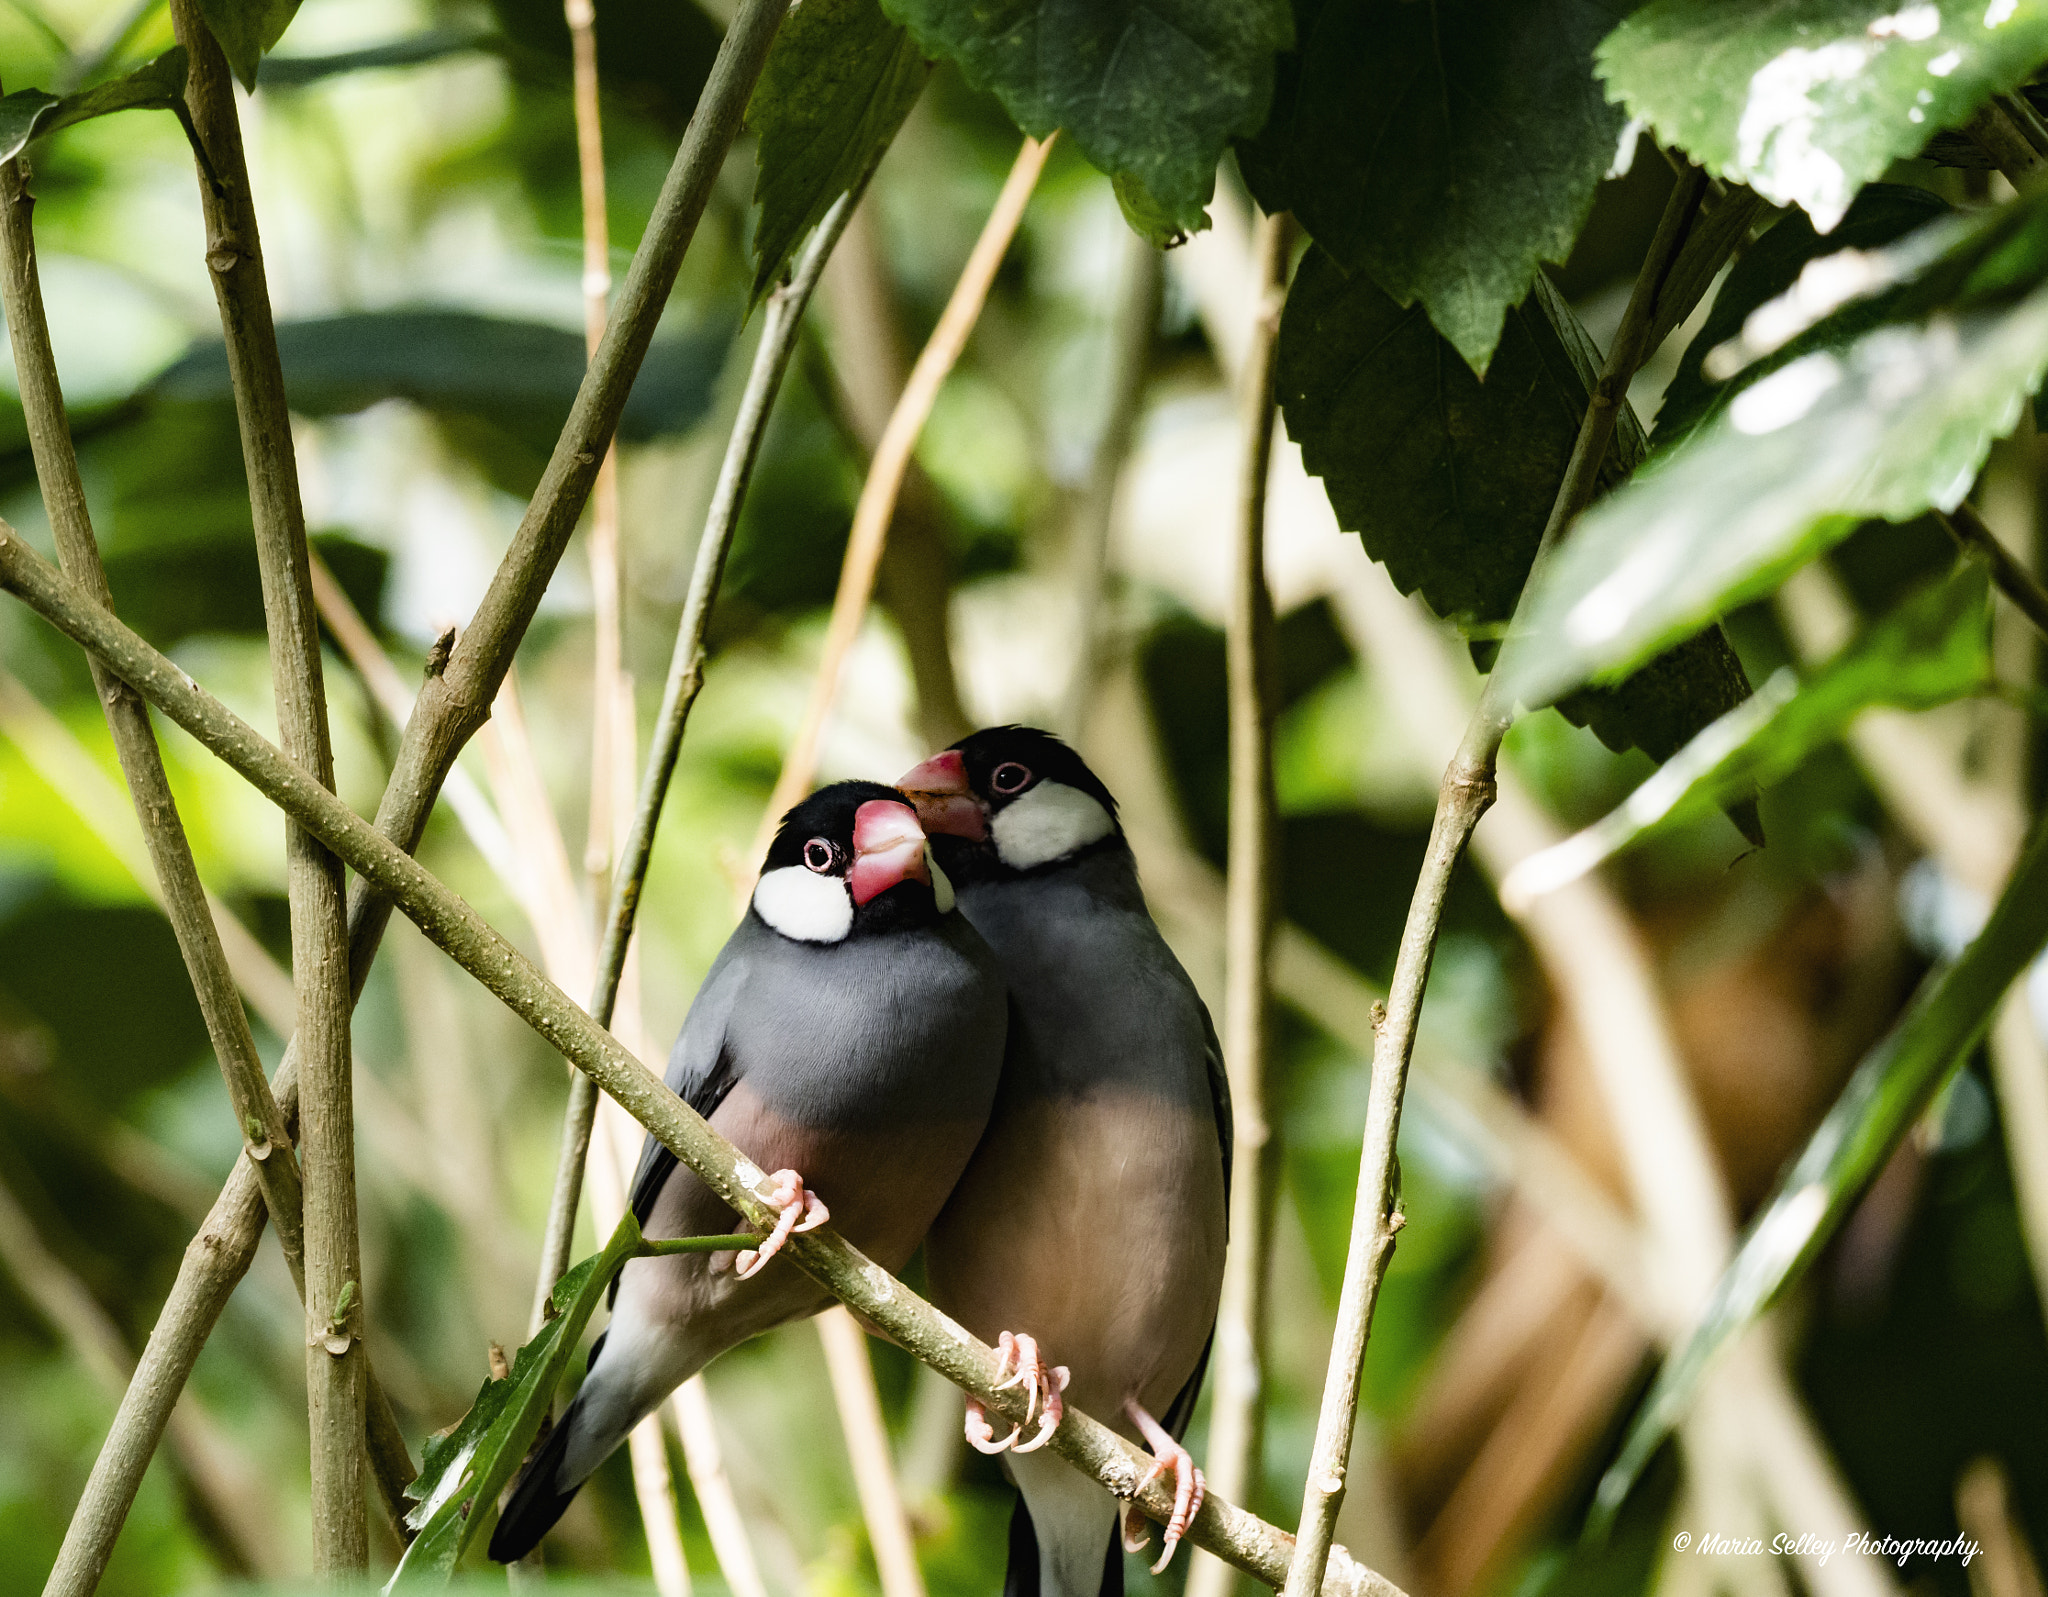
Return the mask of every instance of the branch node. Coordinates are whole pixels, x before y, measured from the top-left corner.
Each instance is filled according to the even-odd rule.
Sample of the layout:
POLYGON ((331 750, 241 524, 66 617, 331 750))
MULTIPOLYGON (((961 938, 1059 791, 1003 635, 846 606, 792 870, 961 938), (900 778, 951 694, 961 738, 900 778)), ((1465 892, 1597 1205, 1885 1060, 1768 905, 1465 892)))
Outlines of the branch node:
POLYGON ((435 639, 429 650, 424 667, 424 677, 429 680, 437 679, 443 676, 456 643, 457 628, 451 624, 435 639))

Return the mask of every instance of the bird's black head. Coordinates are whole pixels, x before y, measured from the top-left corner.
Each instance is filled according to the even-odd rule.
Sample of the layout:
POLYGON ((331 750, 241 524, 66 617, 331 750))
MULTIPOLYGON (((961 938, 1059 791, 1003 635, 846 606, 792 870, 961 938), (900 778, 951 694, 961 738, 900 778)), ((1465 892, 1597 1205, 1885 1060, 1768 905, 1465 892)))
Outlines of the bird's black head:
POLYGON ((1097 850, 1123 846, 1115 798, 1075 751, 1053 734, 1029 726, 1004 726, 980 730, 906 774, 897 785, 911 800, 945 868, 962 882, 1030 872, 1066 862, 1097 850))
POLYGON ((954 905, 950 884, 934 864, 914 809, 897 790, 877 783, 848 781, 822 788, 788 811, 769 850, 752 899, 752 912, 779 934, 803 943, 836 944, 848 938, 934 922, 954 905))

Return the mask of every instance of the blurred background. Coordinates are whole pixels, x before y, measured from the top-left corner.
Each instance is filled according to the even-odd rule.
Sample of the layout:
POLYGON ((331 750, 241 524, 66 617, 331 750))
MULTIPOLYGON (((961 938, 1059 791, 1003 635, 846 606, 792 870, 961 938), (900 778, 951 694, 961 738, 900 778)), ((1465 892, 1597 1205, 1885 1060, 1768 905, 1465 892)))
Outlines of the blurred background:
MULTIPOLYGON (((1760 852, 1718 815, 1639 848, 1604 878, 1605 931, 1559 935, 1503 912, 1493 882, 1536 841, 1604 814, 1651 769, 1544 711, 1509 740, 1510 787, 1453 890, 1400 1150, 1406 1224, 1379 1310, 1342 1541, 1420 1596, 1828 1588, 1835 1576, 1764 1558, 1712 1563, 1662 1557, 1673 1529, 1746 1533, 1692 1437, 1685 1483, 1668 1448, 1604 1549, 1578 1548, 1578 1524, 1663 1333, 1601 1241, 1635 1202, 1611 1079, 1594 1068, 1559 995, 1631 979, 1607 951, 1644 952, 1739 1221, 1927 969, 1983 912, 1971 859, 2015 841, 2038 772, 2021 712, 1984 700, 1872 726, 1764 796, 1760 852)), ((1157 915, 1217 1009, 1227 743, 1222 626, 1241 425, 1232 382, 1252 325, 1248 206, 1226 162, 1210 232, 1162 258, 1129 235, 1105 179, 1057 145, 979 327, 932 413, 821 760, 821 776, 891 777, 976 724, 1027 719, 1070 733, 1123 801, 1157 915), (1111 560, 1098 597, 1088 547, 1106 523, 1111 560)), ((556 0, 308 0, 243 109, 316 549, 406 680, 484 591, 583 370, 581 221, 565 27, 556 0)), ((0 1595, 39 1591, 133 1355, 239 1143, 175 944, 159 913, 82 656, 17 605, 3 605, 0 634, 0 1595)), ((1261 1513, 1293 1523, 1344 1261, 1366 1095, 1370 1000, 1386 981, 1471 667, 1367 559, 1282 442, 1268 532, 1283 696, 1274 749, 1283 826, 1276 1132, 1283 1147, 1261 1513)), ((820 291, 745 510, 640 920, 639 1029, 655 1061, 735 918, 735 879, 807 694, 867 452, 1001 185, 1018 137, 1000 109, 941 66, 886 160, 820 291)), ((2048 1536, 2048 1343, 1989 1063, 1980 1057, 1946 1091, 1809 1280, 1706 1407, 1733 1419, 1732 1476, 1769 1454, 1880 1534, 2048 1536)), ((35 151, 44 291, 118 610, 238 712, 274 735, 252 533, 188 147, 170 116, 135 113, 82 125, 35 151)), ((567 1078, 563 1063, 405 924, 395 924, 355 1020, 365 1289, 377 1366, 414 1444, 463 1413, 497 1344, 523 1341, 567 1078)), ((197 1367, 200 1449, 155 1463, 102 1588, 125 1597, 303 1574, 306 1448, 299 1306, 269 1243, 197 1367)), ((645 737, 758 318, 747 319, 752 162, 744 139, 725 170, 621 429, 623 647, 645 737)), ((502 711, 467 755, 468 825, 443 806, 422 850, 430 866, 530 950, 550 811, 589 915, 593 591, 579 536, 518 659, 522 729, 502 711)), ((717 1439, 766 1593, 842 1597, 881 1591, 817 1336, 797 1325, 728 1355, 707 1376, 717 1439)), ((717 0, 602 0, 598 23, 614 272, 623 269, 721 35, 717 0)), ((995 1465, 959 1445, 959 1398, 894 1349, 870 1344, 926 1580, 935 1597, 997 1590, 1009 1496, 995 1465)), ((251 935, 243 964, 273 1064, 287 929, 279 816, 178 732, 163 744, 205 880, 251 935)), ((1810 582, 1730 623, 1753 682, 1951 563, 1951 545, 1923 524, 1861 532, 1810 582)), ((137 60, 171 43, 164 10, 123 0, 0 0, 3 86, 58 87, 104 51, 137 60)), ((1647 143, 1554 278, 1598 339, 1616 323, 1673 176, 1647 143)), ((616 1455, 552 1542, 552 1567, 651 1579, 628 1458, 616 1455)), ((338 648, 327 662, 343 797, 373 809, 396 732, 338 648)), ((2031 423, 1995 454, 1982 502, 2009 545, 2034 547, 2040 449, 2031 423)), ((0 392, 0 515, 49 550, 18 405, 0 392)), ((679 1453, 682 1540, 696 1590, 727 1589, 679 1453)), ((1963 1597, 1984 1567, 1916 1559, 1867 1585, 1963 1597)), ((1691 329, 1639 376, 1632 399, 1647 422, 1691 329)), ((1908 165, 1893 176, 1967 202, 1972 175, 1908 165)), ((2031 675, 2031 637, 1999 635, 2001 677, 2031 675)))

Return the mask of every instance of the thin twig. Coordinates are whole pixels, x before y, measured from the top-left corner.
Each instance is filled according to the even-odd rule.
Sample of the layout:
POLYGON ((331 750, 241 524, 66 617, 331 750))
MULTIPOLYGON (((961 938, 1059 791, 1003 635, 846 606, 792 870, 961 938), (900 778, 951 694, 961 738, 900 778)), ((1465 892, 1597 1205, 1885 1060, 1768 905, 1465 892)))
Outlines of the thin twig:
MULTIPOLYGON (((69 1344, 75 1359, 111 1398, 118 1401, 133 1372, 134 1360, 119 1328, 83 1282, 45 1245, 28 1215, 6 1185, 0 1183, 0 1266, 12 1277, 24 1297, 69 1344)), ((269 1515, 255 1490, 255 1474, 246 1459, 235 1457, 232 1444, 191 1394, 171 1415, 168 1435, 175 1463, 194 1493, 229 1574, 278 1578, 288 1573, 271 1541, 269 1515)))
MULTIPOLYGON (((376 816, 378 832, 407 852, 417 847, 438 794, 461 748, 482 722, 576 523, 603 444, 608 442, 780 23, 789 0, 743 0, 727 32, 635 257, 600 351, 587 374, 527 515, 470 626, 446 654, 436 655, 376 816)), ((185 1259, 76 1511, 45 1597, 83 1597, 98 1578, 171 1407, 237 1279, 250 1267, 264 1212, 244 1164, 227 1184, 185 1259)), ((360 885, 350 903, 350 991, 359 997, 390 914, 390 902, 360 885)), ((370 1414, 369 1444, 379 1484, 409 1478, 411 1466, 387 1406, 370 1414)), ((296 1106, 296 1047, 291 1045, 271 1085, 288 1120, 296 1106)))
POLYGON ((2048 588, 2012 553, 1983 520, 1975 508, 1965 500, 1949 513, 1934 512, 1935 518, 1964 552, 1975 554, 1985 560, 1995 585, 2044 637, 2048 637, 2048 588))
POLYGON ((713 1551, 732 1597, 769 1597, 726 1467, 705 1380, 701 1373, 684 1382, 672 1396, 670 1407, 684 1453, 685 1463, 713 1551))
MULTIPOLYGON (((1279 1160, 1272 1133, 1276 1100, 1270 1073, 1270 965, 1274 928, 1275 797, 1271 744, 1277 701, 1273 603, 1265 568, 1265 527, 1275 419, 1274 362, 1291 243, 1285 215, 1270 215, 1257 222, 1253 247, 1257 269, 1252 336, 1240 382, 1244 456, 1232 553, 1231 593, 1226 633, 1229 740, 1228 883, 1225 907, 1225 991, 1223 1047, 1234 1111, 1230 1244, 1215 1335, 1216 1377, 1206 1469, 1212 1487, 1236 1501, 1256 1493, 1263 1446, 1270 1247, 1279 1160)), ((1226 1597, 1235 1577, 1220 1561, 1201 1554, 1189 1572, 1190 1597, 1226 1597)))
MULTIPOLYGON (((661 815, 689 716, 704 682, 709 621, 737 523, 777 393, 796 344, 806 306, 860 196, 865 179, 828 211, 800 256, 789 280, 770 293, 762 330, 700 538, 631 828, 621 850, 594 980, 590 1013, 602 1025, 610 1022, 661 815)), ((567 1267, 596 1097, 588 1078, 579 1074, 572 1082, 537 1280, 536 1312, 567 1267)))
POLYGON ((1098 689, 1098 674, 1109 643, 1107 596, 1114 511, 1125 468, 1135 442, 1161 308, 1165 273, 1163 252, 1135 232, 1125 230, 1125 266, 1114 315, 1107 412, 1075 514, 1072 532, 1076 603, 1076 654, 1061 721, 1070 738, 1083 737, 1088 707, 1098 689))
POLYGON ((912 371, 872 457, 854 515, 817 672, 796 736, 789 748, 746 863, 748 875, 764 854, 782 815, 808 790, 815 772, 820 740, 837 694, 845 662, 865 616, 896 501, 910 458, 939 390, 973 330, 1051 148, 1051 137, 1042 142, 1027 137, 940 317, 912 371))
MULTIPOLYGON (((365 1316, 356 1191, 346 891, 342 864, 300 828, 287 825, 286 858, 300 1069, 299 1150, 303 1174, 305 1346, 310 1431, 314 1568, 322 1575, 364 1570, 369 1562, 364 1492, 365 1316)), ((304 519, 282 369, 233 87, 224 55, 193 0, 171 0, 172 23, 191 60, 185 95, 194 128, 220 182, 200 182, 207 249, 241 433, 279 726, 286 753, 325 786, 334 786, 333 759, 304 519)))
MULTIPOLYGON (((1396 1139, 1415 1030, 1452 872, 1475 825, 1495 795, 1495 761, 1514 708, 1500 702, 1492 677, 1443 780, 1427 850, 1401 939, 1384 1020, 1378 1032, 1354 1219, 1332 1352, 1286 1591, 1287 1597, 1308 1597, 1320 1588, 1324 1560, 1342 1498, 1364 1356, 1377 1297, 1402 1219, 1394 1196, 1396 1139)), ((1705 174, 1695 169, 1676 184, 1592 394, 1532 568, 1530 585, 1563 531, 1589 501, 1631 378, 1645 357, 1662 286, 1698 214, 1706 183, 1705 174)))
POLYGON ((863 1328, 842 1305, 834 1305, 815 1319, 850 1456, 854 1478, 884 1597, 925 1597, 926 1590, 898 1483, 863 1328))
MULTIPOLYGON (((146 699, 317 837, 575 1066, 588 1074, 753 1226, 772 1220, 768 1179, 424 866, 361 818, 35 553, 12 528, 0 522, 0 584, 136 688, 146 699)), ((785 1254, 862 1317, 1014 1424, 1024 1422, 1024 1398, 1014 1387, 999 1391, 995 1352, 938 1312, 828 1227, 792 1239, 785 1254)), ((1098 1421, 1072 1408, 1049 1445, 1062 1458, 1162 1523, 1172 1514, 1172 1488, 1150 1473, 1150 1460, 1098 1421)), ((1189 1538, 1272 1585, 1283 1579, 1291 1551, 1286 1534, 1211 1493, 1196 1518, 1189 1538)), ((1332 1597, 1394 1597, 1393 1584, 1331 1549, 1325 1590, 1332 1597)))

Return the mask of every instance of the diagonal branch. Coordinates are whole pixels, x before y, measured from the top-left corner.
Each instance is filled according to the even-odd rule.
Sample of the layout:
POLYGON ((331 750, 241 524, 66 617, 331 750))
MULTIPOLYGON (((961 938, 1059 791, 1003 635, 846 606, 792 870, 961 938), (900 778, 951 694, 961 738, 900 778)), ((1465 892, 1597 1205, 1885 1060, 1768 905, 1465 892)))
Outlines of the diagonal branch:
MULTIPOLYGON (((103 611, 0 522, 0 584, 99 659, 337 854, 576 1067, 587 1073, 750 1223, 768 1223, 768 1179, 417 860, 367 823, 125 626, 103 611)), ((805 1271, 872 1324, 1002 1415, 1022 1423, 1024 1399, 1014 1387, 998 1392, 995 1354, 827 1228, 794 1239, 786 1250, 805 1271)), ((1149 1472, 1150 1459, 1093 1418, 1072 1409, 1050 1444, 1062 1458, 1162 1523, 1173 1513, 1172 1490, 1149 1472)), ((1293 1549, 1286 1534, 1213 1494, 1196 1517, 1189 1539, 1272 1585, 1284 1579, 1293 1549)), ((1325 1546, 1327 1597, 1400 1597, 1394 1584, 1325 1546)))
MULTIPOLYGON (((310 1432, 314 1568, 321 1573, 363 1570, 369 1558, 364 1503, 365 1321, 357 1212, 345 884, 341 863, 299 827, 287 826, 286 857, 301 1088, 299 1136, 303 1176, 305 1351, 310 1432)), ((192 125, 218 181, 200 180, 209 266, 219 307, 249 487, 272 678, 283 747, 325 787, 334 784, 332 750, 303 513, 282 369, 233 88, 225 57, 193 0, 171 0, 172 20, 191 61, 186 94, 192 125)))
MULTIPOLYGON (((1357 1197, 1337 1325, 1304 1496, 1295 1554, 1286 1582, 1286 1597, 1310 1597, 1322 1584, 1323 1562, 1341 1503, 1362 1367, 1377 1297, 1402 1221, 1395 1195, 1397 1135, 1414 1037, 1451 875, 1481 814, 1492 803, 1497 755, 1515 708, 1499 701, 1495 672, 1443 779, 1429 842, 1399 947, 1388 1003, 1377 1037, 1357 1197)), ((1697 168, 1681 176, 1672 194, 1590 400, 1530 574, 1530 587, 1566 527, 1590 499, 1631 377, 1647 355, 1664 285, 1698 216, 1708 179, 1697 168)))
MULTIPOLYGON (((789 0, 744 0, 729 29, 662 190, 597 357, 592 363, 533 503, 472 624, 451 650, 436 654, 376 818, 380 833, 408 852, 415 847, 458 752, 482 721, 576 522, 603 444, 608 441, 782 18, 789 0)), ((46 1589, 46 1597, 79 1597, 96 1583, 169 1411, 235 1284, 249 1267, 264 1222, 260 1196, 245 1161, 235 1171, 188 1251, 67 1533, 66 1552, 46 1589)), ((390 915, 390 903, 359 885, 350 904, 350 992, 358 998, 390 915)), ((369 1441, 379 1482, 411 1474, 395 1424, 381 1438, 374 1429, 369 1441)), ((288 1120, 297 1105, 297 1048, 289 1046, 272 1087, 288 1120)))

